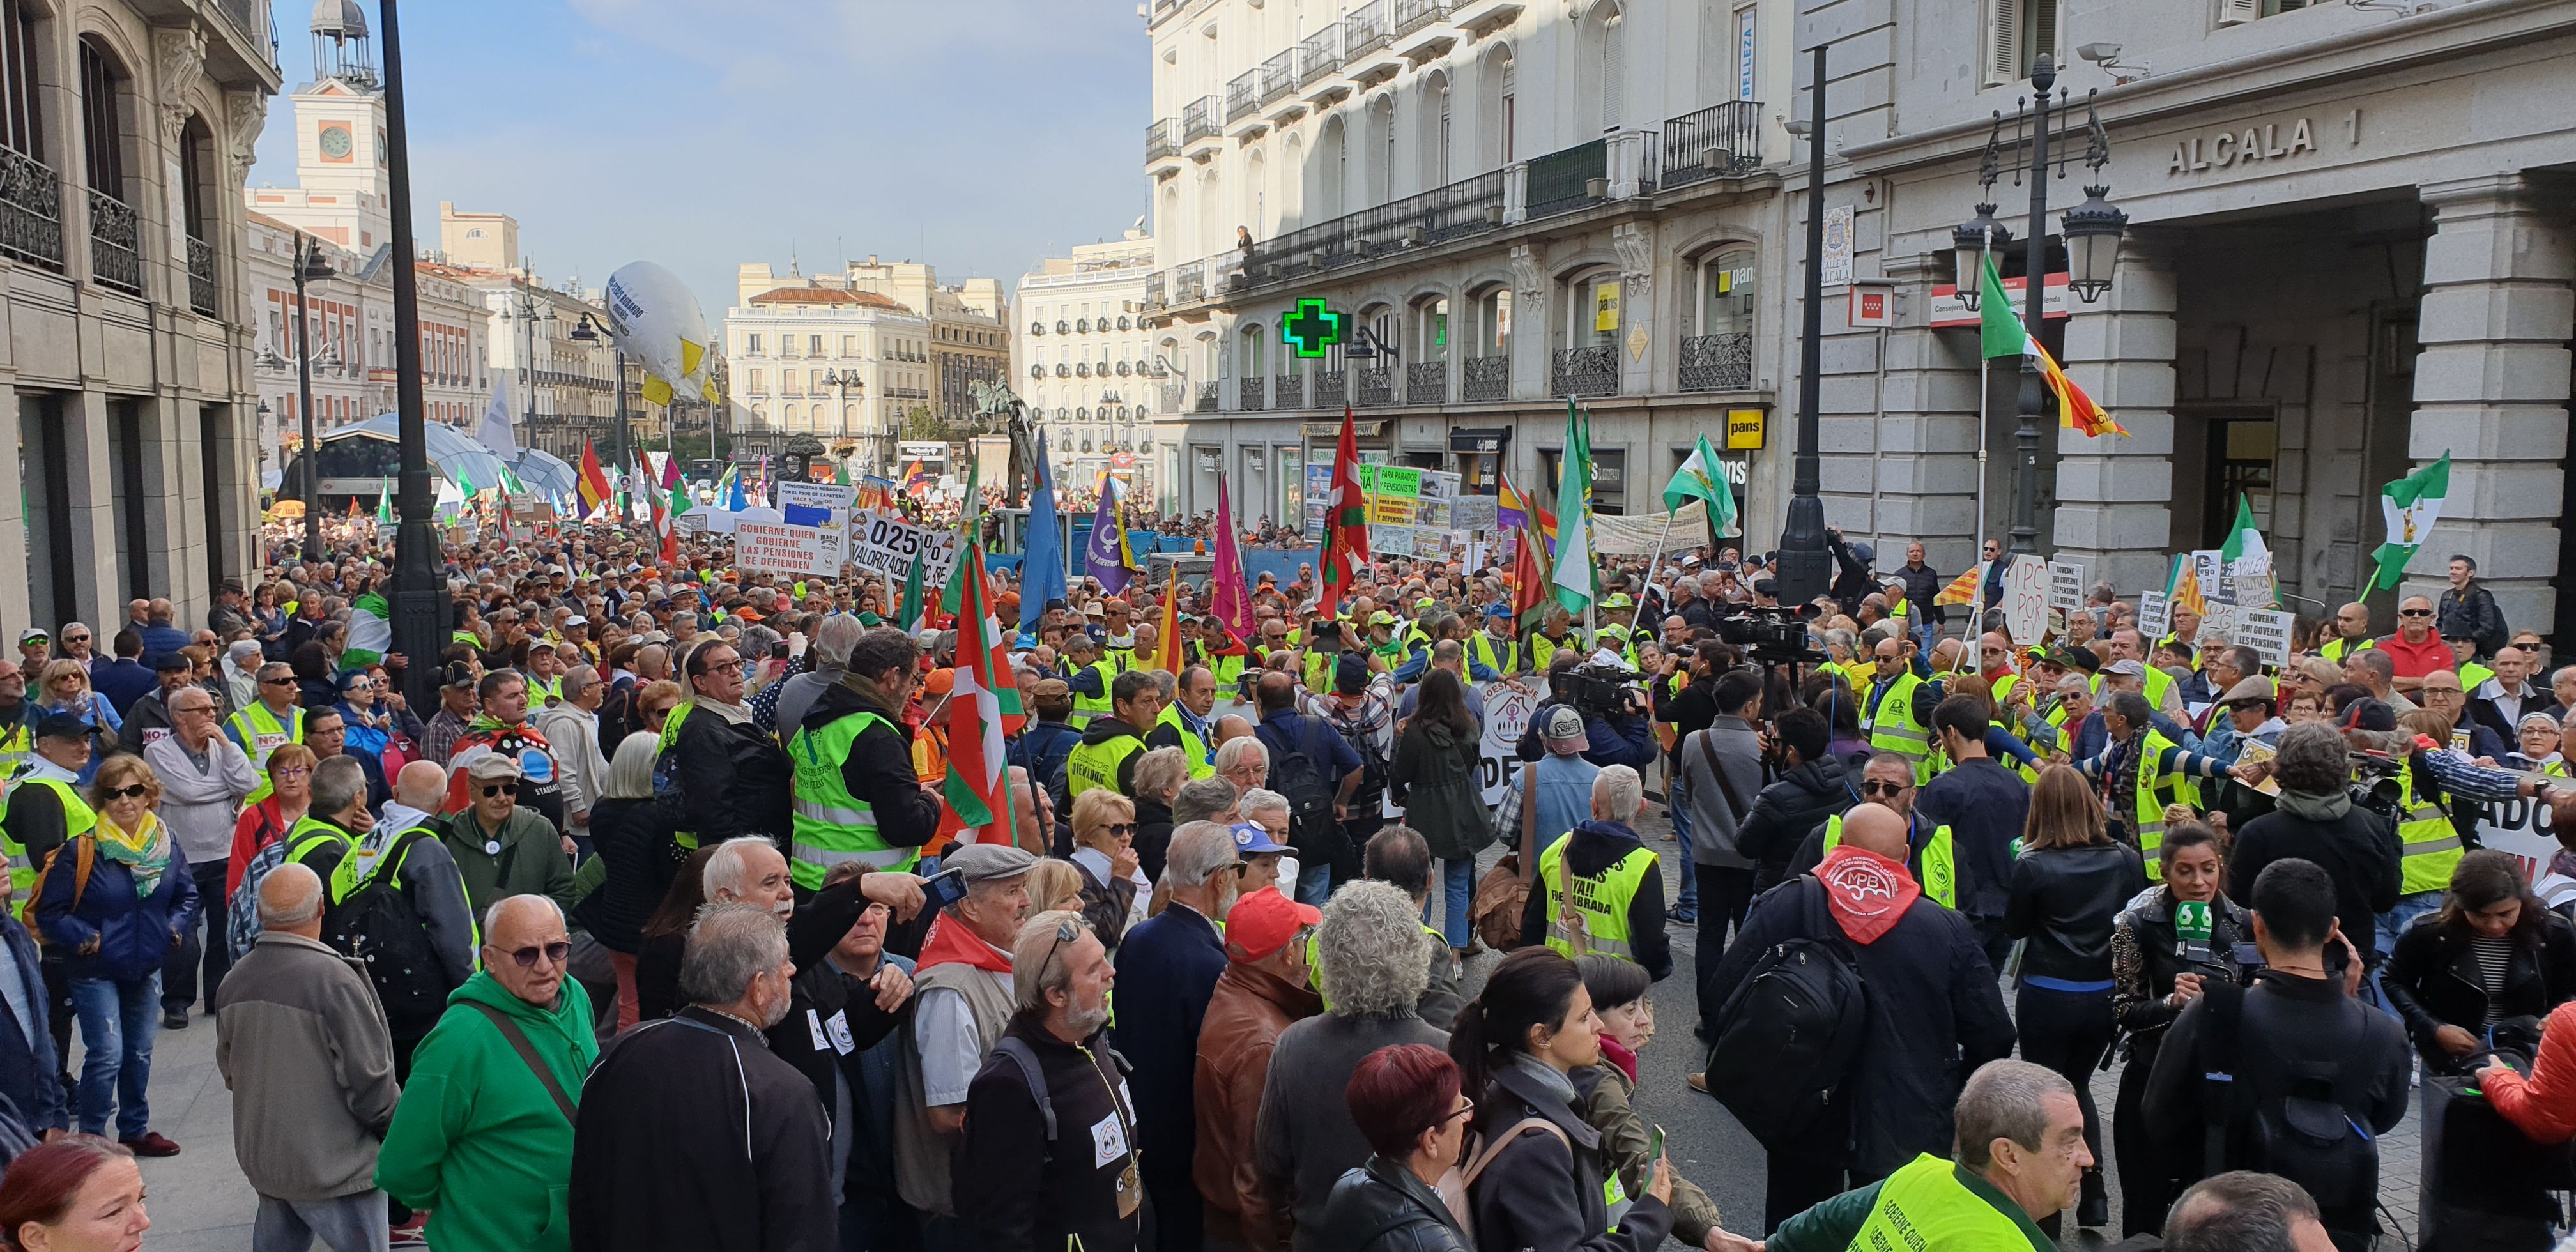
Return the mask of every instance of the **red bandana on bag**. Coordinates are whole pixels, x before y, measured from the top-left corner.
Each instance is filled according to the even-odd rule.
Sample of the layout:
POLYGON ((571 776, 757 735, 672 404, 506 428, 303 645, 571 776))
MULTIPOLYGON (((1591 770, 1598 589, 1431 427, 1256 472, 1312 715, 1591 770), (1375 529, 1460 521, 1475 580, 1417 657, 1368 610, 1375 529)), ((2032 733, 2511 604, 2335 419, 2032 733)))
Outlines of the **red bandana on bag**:
POLYGON ((1896 926, 1922 891, 1903 864, 1845 842, 1828 854, 1815 871, 1835 922, 1854 943, 1868 945, 1896 926))

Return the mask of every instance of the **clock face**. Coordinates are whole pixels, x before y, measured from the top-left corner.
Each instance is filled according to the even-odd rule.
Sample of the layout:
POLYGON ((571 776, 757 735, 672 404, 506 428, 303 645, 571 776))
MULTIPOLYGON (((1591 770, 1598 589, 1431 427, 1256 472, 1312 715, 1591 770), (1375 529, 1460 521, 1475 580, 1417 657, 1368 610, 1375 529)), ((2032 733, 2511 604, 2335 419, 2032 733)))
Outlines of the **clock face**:
POLYGON ((380 130, 376 134, 376 151, 377 163, 381 168, 388 164, 389 149, 386 135, 384 131, 380 130))
POLYGON ((326 126, 319 131, 319 145, 321 153, 325 158, 333 160, 346 160, 352 152, 352 139, 348 128, 337 126, 326 126))

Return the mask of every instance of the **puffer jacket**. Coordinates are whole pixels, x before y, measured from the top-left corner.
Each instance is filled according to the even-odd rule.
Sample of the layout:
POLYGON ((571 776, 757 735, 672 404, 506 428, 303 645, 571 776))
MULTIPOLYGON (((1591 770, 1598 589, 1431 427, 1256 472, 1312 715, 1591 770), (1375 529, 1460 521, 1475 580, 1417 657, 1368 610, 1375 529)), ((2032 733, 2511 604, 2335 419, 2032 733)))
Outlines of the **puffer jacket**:
POLYGON ((1324 1222, 1317 1235, 1326 1245, 1351 1252, 1469 1252, 1473 1244, 1434 1191, 1403 1165, 1372 1155, 1363 1166, 1348 1170, 1337 1182, 1327 1202, 1324 1222))
POLYGON ((1839 757, 1829 755, 1823 759, 1798 765, 1758 793, 1736 835, 1736 852, 1756 863, 1755 891, 1766 891, 1787 877, 1788 865, 1807 835, 1829 817, 1846 811, 1858 803, 1857 774, 1839 757))
POLYGON ((1600 1136, 1573 1105, 1544 1088, 1537 1078, 1508 1063, 1494 1074, 1475 1111, 1473 1127, 1481 1144, 1533 1117, 1551 1123, 1565 1138, 1536 1129, 1523 1131, 1501 1148, 1469 1190, 1471 1212, 1481 1252, 1514 1252, 1526 1248, 1564 1249, 1568 1252, 1643 1252, 1660 1247, 1673 1223, 1671 1208, 1649 1195, 1638 1195, 1613 1230, 1603 1188, 1607 1165, 1600 1136))
POLYGON ((158 971, 177 936, 193 925, 202 906, 185 854, 171 838, 167 866, 150 894, 139 893, 137 881, 129 866, 96 853, 85 889, 77 884, 77 853, 82 844, 94 841, 86 836, 61 845, 47 863, 36 889, 38 930, 51 956, 61 956, 68 977, 130 982, 158 971), (98 945, 90 952, 80 950, 94 941, 98 945))

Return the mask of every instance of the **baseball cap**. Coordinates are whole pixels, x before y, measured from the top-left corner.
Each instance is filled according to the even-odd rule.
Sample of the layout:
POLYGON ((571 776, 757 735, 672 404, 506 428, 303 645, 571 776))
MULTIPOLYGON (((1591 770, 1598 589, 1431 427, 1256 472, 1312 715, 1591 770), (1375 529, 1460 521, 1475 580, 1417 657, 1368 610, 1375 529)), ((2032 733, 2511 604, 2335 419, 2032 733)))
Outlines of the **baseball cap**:
POLYGON ((444 667, 442 677, 442 686, 452 688, 469 688, 476 685, 473 667, 469 662, 463 661, 448 662, 444 667))
POLYGON ((1356 694, 1366 689, 1369 679, 1367 660, 1359 655, 1346 653, 1335 660, 1334 681, 1335 690, 1341 694, 1356 694))
POLYGON ((1249 855, 1289 851, 1288 847, 1273 841, 1266 830, 1257 824, 1246 822, 1231 826, 1230 830, 1235 840, 1239 855, 1249 855))
POLYGON ((2099 667, 2099 658, 2089 649, 2061 645, 2045 650, 2038 659, 2066 670, 2082 670, 2090 672, 2099 667))
POLYGON ((1624 593, 1613 593, 1602 600, 1600 607, 1604 610, 1630 608, 1634 606, 1634 601, 1624 593))
POLYGON ((1543 728, 1543 737, 1551 740, 1566 741, 1586 739, 1587 736, 1580 713, 1571 707, 1561 705, 1552 711, 1543 728))
POLYGON ((2396 719, 2393 711, 2388 705, 2373 698, 2362 698, 2354 701, 2345 708, 2342 729, 2384 732, 2396 730, 2396 719))
POLYGON ((520 779, 524 774, 514 755, 504 752, 487 750, 473 757, 465 766, 468 778, 478 780, 503 779, 520 779))
POLYGON ((1037 861, 1031 853, 1011 845, 976 843, 952 847, 941 863, 943 869, 958 869, 962 878, 969 884, 1015 878, 1026 874, 1037 861))
POLYGON ((2142 679, 2145 672, 2144 664, 2134 659, 2119 659, 2103 668, 2102 672, 2109 674, 2142 679))
POLYGON ((1371 616, 1367 624, 1372 627, 1383 625, 1392 626, 1398 624, 1399 619, 1390 611, 1381 609, 1374 612, 1371 616))
POLYGON ((587 617, 579 614, 575 614, 565 619, 562 624, 566 627, 588 626, 590 623, 587 617))
POLYGON ((1276 953, 1306 928, 1320 924, 1320 909, 1291 901, 1273 885, 1239 898, 1226 915, 1225 941, 1229 958, 1238 961, 1257 961, 1276 953))
POLYGON ((90 728, 78 716, 67 712, 47 712, 36 721, 35 737, 41 739, 80 739, 87 736, 90 728))
POLYGON ((1437 601, 1432 597, 1427 595, 1418 598, 1415 602, 1413 607, 1418 610, 1436 607, 1437 601))
POLYGON ((50 635, 48 631, 42 628, 31 628, 21 631, 17 642, 22 646, 33 643, 40 644, 50 642, 50 635))
POLYGON ((1508 618, 1514 616, 1511 606, 1507 602, 1497 601, 1485 607, 1484 615, 1488 617, 1503 617, 1508 618))

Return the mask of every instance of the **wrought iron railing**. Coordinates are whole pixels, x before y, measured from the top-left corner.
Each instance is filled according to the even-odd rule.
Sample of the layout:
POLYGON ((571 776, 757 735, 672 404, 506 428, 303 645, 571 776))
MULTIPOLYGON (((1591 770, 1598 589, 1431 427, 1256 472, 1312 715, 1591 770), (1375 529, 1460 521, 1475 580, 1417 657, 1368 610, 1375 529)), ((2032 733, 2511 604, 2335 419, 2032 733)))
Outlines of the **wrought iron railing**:
POLYGON ((1593 202, 1592 184, 1597 180, 1606 184, 1608 173, 1608 141, 1598 139, 1528 161, 1526 198, 1529 216, 1533 218, 1577 210, 1593 202))
POLYGON ((1266 60, 1260 68, 1260 102, 1267 105, 1293 93, 1297 86, 1296 51, 1292 48, 1266 60))
POLYGON ((1305 380, 1301 374, 1284 374, 1273 377, 1272 388, 1279 410, 1293 410, 1304 406, 1305 380))
POLYGON ((1165 273, 1158 271, 1147 275, 1145 285, 1145 303, 1150 307, 1158 307, 1167 303, 1167 281, 1165 273))
POLYGON ((1165 118, 1155 122, 1148 127, 1146 142, 1146 160, 1150 161, 1178 155, 1180 142, 1179 133, 1179 119, 1165 118))
POLYGON ((1181 411, 1184 392, 1186 387, 1186 383, 1163 383, 1157 387, 1159 401, 1158 412, 1165 414, 1175 414, 1181 411))
POLYGON ((1363 406, 1389 406, 1395 403, 1395 382, 1398 370, 1393 366, 1363 366, 1352 371, 1355 376, 1353 403, 1363 406))
POLYGON ((1267 376, 1254 375, 1238 378, 1238 409, 1244 411, 1261 411, 1267 407, 1267 376))
POLYGON ((1223 101, 1218 95, 1209 95, 1194 101, 1185 107, 1182 119, 1184 144, 1220 134, 1223 101))
POLYGON ((63 232, 61 222, 61 181, 53 168, 12 149, 0 147, 0 253, 59 271, 64 267, 63 232))
POLYGON ((134 208, 114 196, 92 189, 89 193, 93 277, 100 283, 141 295, 143 290, 139 216, 134 208))
POLYGON ((1310 275, 1498 229, 1502 221, 1504 174, 1498 169, 1416 195, 1298 229, 1256 244, 1246 269, 1254 282, 1271 281, 1270 267, 1278 266, 1280 279, 1310 275))
POLYGON ((1395 36, 1401 38, 1443 19, 1456 7, 1455 0, 1395 0, 1395 36))
POLYGON ((1760 103, 1752 101, 1731 101, 1669 119, 1663 127, 1661 177, 1663 187, 1677 187, 1709 179, 1743 174, 1760 167, 1760 103))
POLYGON ((1371 0, 1343 18, 1345 60, 1356 58, 1387 47, 1392 43, 1393 32, 1388 13, 1388 0, 1371 0))
POLYGON ((1204 297, 1205 291, 1205 262, 1191 262, 1175 268, 1172 283, 1172 302, 1178 304, 1192 303, 1204 297))
POLYGON ((1406 366, 1405 404, 1414 405, 1446 403, 1448 363, 1444 360, 1412 362, 1406 366))
POLYGON ((1509 390, 1509 360, 1506 355, 1468 357, 1462 364, 1461 380, 1462 400, 1469 402, 1508 400, 1509 390))
POLYGON ((1348 370, 1318 370, 1313 377, 1313 396, 1310 407, 1319 408, 1338 408, 1348 403, 1348 370))
POLYGON ((1226 119, 1229 124, 1247 119, 1257 113, 1260 102, 1261 71, 1257 67, 1246 71, 1229 81, 1225 94, 1226 106, 1226 119))
POLYGON ((190 305, 196 312, 209 317, 217 316, 219 311, 214 251, 210 244, 191 235, 186 239, 190 305))
POLYGON ((1339 70, 1343 62, 1341 23, 1332 23, 1300 42, 1297 49, 1300 87, 1310 86, 1339 70))
POLYGON ((1617 345, 1599 344, 1585 347, 1554 350, 1551 371, 1551 394, 1555 396, 1605 396, 1617 394, 1619 366, 1617 345))
POLYGON ((1218 411, 1220 400, 1220 383, 1212 380, 1198 384, 1194 411, 1200 413, 1212 413, 1218 411))
POLYGON ((1679 389, 1685 392, 1748 391, 1753 389, 1754 334, 1751 330, 1682 338, 1679 389))

